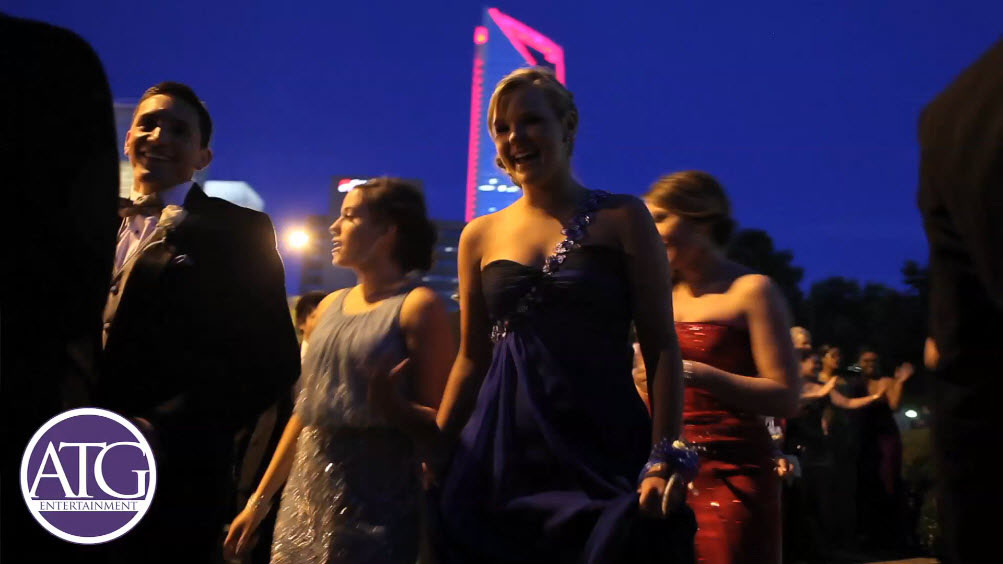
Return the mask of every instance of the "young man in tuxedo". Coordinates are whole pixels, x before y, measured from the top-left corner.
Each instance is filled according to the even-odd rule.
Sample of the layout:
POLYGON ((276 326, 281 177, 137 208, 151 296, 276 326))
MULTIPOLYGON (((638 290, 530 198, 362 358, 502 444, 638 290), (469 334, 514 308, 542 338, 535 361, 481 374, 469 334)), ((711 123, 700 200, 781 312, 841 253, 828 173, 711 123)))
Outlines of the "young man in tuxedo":
POLYGON ((147 89, 137 106, 124 146, 134 174, 133 201, 123 207, 112 279, 104 315, 104 354, 97 403, 135 420, 153 442, 158 470, 157 492, 148 515, 110 553, 123 561, 184 560, 198 563, 219 557, 221 529, 231 507, 234 434, 252 423, 257 415, 289 391, 299 371, 298 347, 286 300, 283 268, 277 252, 273 227, 267 215, 207 196, 191 176, 210 163, 212 123, 206 108, 188 85, 166 82, 147 89))

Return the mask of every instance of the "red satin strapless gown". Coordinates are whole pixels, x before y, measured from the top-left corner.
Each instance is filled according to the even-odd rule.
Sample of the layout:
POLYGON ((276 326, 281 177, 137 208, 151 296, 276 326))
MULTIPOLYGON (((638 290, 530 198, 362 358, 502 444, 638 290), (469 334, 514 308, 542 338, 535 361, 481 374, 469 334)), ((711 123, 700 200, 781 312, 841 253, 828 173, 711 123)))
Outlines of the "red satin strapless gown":
MULTIPOLYGON (((697 518, 696 551, 698 563, 779 563, 781 559, 780 481, 775 471, 774 448, 763 418, 728 406, 707 392, 687 387, 685 391, 684 421, 686 438, 695 445, 700 455, 700 470, 687 499, 697 518)), ((746 376, 757 376, 752 355, 748 330, 722 324, 676 322, 676 329, 683 358, 704 363, 726 371, 746 376)))

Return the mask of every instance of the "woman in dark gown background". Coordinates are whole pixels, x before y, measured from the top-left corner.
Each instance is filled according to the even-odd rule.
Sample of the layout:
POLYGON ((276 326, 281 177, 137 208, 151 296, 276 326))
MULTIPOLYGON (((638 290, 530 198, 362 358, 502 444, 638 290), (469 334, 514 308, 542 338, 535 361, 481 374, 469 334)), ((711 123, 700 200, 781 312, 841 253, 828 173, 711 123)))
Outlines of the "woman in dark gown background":
POLYGON ((780 483, 775 467, 774 447, 762 416, 786 417, 795 414, 801 384, 791 340, 789 314, 783 296, 771 280, 727 259, 722 251, 733 227, 728 199, 722 187, 711 175, 696 170, 666 175, 652 186, 645 198, 667 251, 675 284, 672 294, 675 324, 682 354, 686 383, 684 421, 686 438, 700 451, 700 470, 688 499, 697 516, 696 552, 699 562, 724 563, 779 563, 781 538, 780 483))
POLYGON ((906 535, 902 525, 905 521, 905 501, 902 474, 902 445, 901 436, 893 415, 900 406, 904 385, 914 372, 909 363, 897 367, 894 378, 882 376, 878 366, 878 354, 865 347, 858 358, 860 376, 867 392, 881 400, 872 402, 860 410, 858 484, 858 509, 859 537, 865 549, 895 549, 904 547, 906 535))
POLYGON ((801 466, 801 477, 786 484, 782 493, 784 514, 783 525, 784 548, 783 557, 785 562, 801 562, 824 561, 829 551, 828 538, 831 525, 831 505, 830 500, 831 476, 834 462, 831 445, 823 422, 826 411, 830 409, 829 393, 836 383, 835 378, 824 385, 818 381, 819 356, 809 349, 799 350, 802 384, 798 414, 787 420, 783 450, 785 454, 796 456, 801 466))
POLYGON ((838 374, 840 349, 824 344, 817 353, 805 352, 801 362, 801 373, 803 381, 798 414, 787 421, 784 452, 798 456, 802 470, 802 478, 785 491, 794 497, 783 502, 790 512, 784 523, 785 550, 783 560, 793 562, 830 560, 834 549, 845 547, 835 535, 846 526, 839 521, 845 518, 845 507, 855 508, 855 489, 848 489, 846 482, 838 479, 837 470, 841 470, 843 475, 853 475, 852 485, 856 483, 857 457, 847 455, 847 445, 836 441, 857 443, 856 437, 848 441, 837 433, 842 432, 838 422, 834 422, 833 412, 838 411, 842 416, 864 408, 883 398, 881 394, 848 398, 836 389, 837 384, 846 383, 838 374), (844 507, 844 513, 837 514, 836 507, 844 507), (822 358, 822 372, 817 369, 822 358), (843 500, 850 497, 848 504, 843 500))
POLYGON ((651 220, 640 200, 588 190, 571 178, 569 162, 578 122, 571 94, 545 69, 520 69, 501 81, 492 96, 488 120, 500 164, 524 192, 520 199, 502 211, 475 219, 464 230, 460 243, 461 346, 439 413, 439 425, 454 447, 452 461, 442 480, 438 506, 443 562, 679 562, 692 560, 693 516, 683 503, 685 481, 672 478, 674 467, 639 477, 654 442, 676 439, 680 431, 682 388, 677 343, 667 316, 671 316, 667 263, 651 220), (633 387, 628 332, 633 320, 653 379, 654 422, 633 387))

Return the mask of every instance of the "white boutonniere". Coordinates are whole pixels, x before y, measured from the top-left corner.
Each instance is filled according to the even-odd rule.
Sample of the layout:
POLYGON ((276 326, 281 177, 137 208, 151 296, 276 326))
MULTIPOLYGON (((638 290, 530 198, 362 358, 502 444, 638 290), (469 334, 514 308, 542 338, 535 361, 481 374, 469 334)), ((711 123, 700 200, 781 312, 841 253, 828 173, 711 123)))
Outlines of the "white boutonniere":
POLYGON ((180 206, 176 205, 168 205, 163 209, 157 225, 157 229, 167 232, 174 230, 182 223, 187 216, 187 212, 180 206))

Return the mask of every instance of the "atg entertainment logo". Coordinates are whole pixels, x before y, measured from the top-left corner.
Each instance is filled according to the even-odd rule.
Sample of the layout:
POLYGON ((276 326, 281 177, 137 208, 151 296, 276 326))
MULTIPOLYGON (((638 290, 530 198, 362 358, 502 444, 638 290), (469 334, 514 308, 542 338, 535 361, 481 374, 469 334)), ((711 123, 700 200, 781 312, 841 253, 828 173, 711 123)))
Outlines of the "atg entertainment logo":
POLYGON ((23 456, 20 473, 22 494, 31 512, 40 524, 57 537, 77 544, 98 544, 118 538, 134 527, 144 516, 152 501, 156 485, 156 467, 151 447, 137 427, 120 415, 102 409, 83 408, 65 412, 50 420, 35 433, 23 456))

